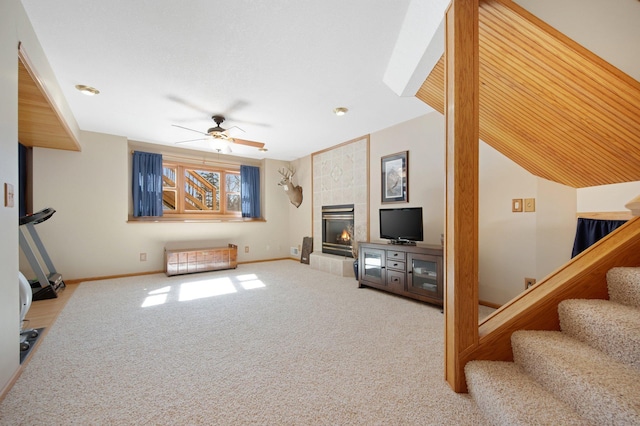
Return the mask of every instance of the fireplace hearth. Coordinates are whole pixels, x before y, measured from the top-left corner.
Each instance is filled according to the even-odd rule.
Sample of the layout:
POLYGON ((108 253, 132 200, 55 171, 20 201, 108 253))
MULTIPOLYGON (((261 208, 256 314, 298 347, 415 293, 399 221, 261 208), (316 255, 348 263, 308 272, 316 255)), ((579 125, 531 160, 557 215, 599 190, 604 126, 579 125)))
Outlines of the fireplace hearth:
POLYGON ((352 252, 352 243, 349 231, 354 229, 354 204, 342 205, 322 206, 322 253, 346 256, 347 257, 353 257, 352 252))

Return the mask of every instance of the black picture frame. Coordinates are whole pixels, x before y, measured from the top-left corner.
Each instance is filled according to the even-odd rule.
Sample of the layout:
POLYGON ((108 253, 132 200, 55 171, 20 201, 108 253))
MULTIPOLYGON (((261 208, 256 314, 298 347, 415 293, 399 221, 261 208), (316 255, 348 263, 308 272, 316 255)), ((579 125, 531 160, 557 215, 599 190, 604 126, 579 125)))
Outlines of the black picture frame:
POLYGON ((381 158, 381 175, 382 179, 381 186, 381 203, 388 203, 408 202, 408 182, 408 151, 398 152, 381 158))

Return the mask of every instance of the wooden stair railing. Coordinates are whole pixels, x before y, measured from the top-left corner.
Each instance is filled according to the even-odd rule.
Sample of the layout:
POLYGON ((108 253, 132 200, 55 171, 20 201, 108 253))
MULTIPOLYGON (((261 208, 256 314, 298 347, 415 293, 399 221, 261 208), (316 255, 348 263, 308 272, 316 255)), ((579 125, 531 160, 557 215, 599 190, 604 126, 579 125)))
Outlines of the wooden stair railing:
POLYGON ((163 187, 174 188, 175 188, 176 185, 174 180, 165 175, 163 175, 163 187))
POLYGON ((614 266, 640 266, 640 221, 634 219, 517 298, 500 309, 479 327, 470 321, 477 313, 477 211, 473 194, 477 189, 478 175, 473 166, 478 156, 464 146, 470 143, 466 129, 477 126, 481 139, 534 175, 577 188, 640 180, 640 83, 601 59, 511 1, 506 0, 452 1, 449 11, 456 13, 455 20, 447 18, 446 41, 456 48, 447 51, 415 96, 441 112, 451 114, 446 120, 447 150, 447 183, 453 190, 447 189, 447 239, 445 317, 445 377, 455 391, 465 393, 464 366, 470 359, 511 359, 510 337, 513 330, 527 328, 554 329, 558 327, 557 305, 561 299, 572 297, 606 297, 605 271, 614 266), (471 70, 462 58, 479 53, 479 72, 458 73, 454 68, 461 64, 471 70), (470 3, 479 9, 476 17, 466 13, 470 3), (460 87, 468 91, 467 97, 456 94, 460 87), (479 108, 475 110, 475 98, 479 93, 479 108), (480 32, 477 40, 472 35, 472 30, 480 32), (469 119, 474 111, 476 120, 469 119))
POLYGON ((176 192, 170 193, 167 191, 163 191, 163 198, 162 196, 163 202, 163 206, 164 206, 172 210, 176 210, 175 193, 176 192))
POLYGON ((198 210, 217 210, 215 203, 216 199, 216 189, 211 182, 205 179, 197 173, 192 171, 188 171, 185 182, 185 200, 194 208, 198 210), (211 207, 206 203, 210 197, 211 207))
POLYGON ((596 243, 513 300, 504 305, 481 323, 478 330, 479 340, 476 347, 464 355, 465 362, 474 359, 505 360, 509 361, 513 360, 510 338, 514 331, 523 329, 538 330, 559 330, 558 304, 564 299, 608 299, 606 274, 609 269, 619 266, 640 266, 640 217, 635 217, 596 243))
MULTIPOLYGON (((216 195, 217 189, 213 184, 194 171, 187 170, 185 178, 184 198, 189 207, 188 210, 207 210, 205 211, 217 210, 216 201, 216 195)), ((175 169, 171 168, 164 168, 163 173, 163 189, 169 189, 177 193, 176 182, 175 169)), ((176 209, 175 195, 170 195, 167 191, 163 191, 163 201, 164 205, 174 210, 176 209)))

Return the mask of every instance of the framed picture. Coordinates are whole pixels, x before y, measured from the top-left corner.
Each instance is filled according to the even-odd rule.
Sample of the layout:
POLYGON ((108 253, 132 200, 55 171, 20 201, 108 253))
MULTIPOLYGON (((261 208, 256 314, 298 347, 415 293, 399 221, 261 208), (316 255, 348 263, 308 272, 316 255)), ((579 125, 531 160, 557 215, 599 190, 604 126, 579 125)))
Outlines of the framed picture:
POLYGON ((382 203, 404 202, 408 202, 408 151, 402 152, 382 157, 381 162, 381 174, 382 178, 381 193, 382 203))

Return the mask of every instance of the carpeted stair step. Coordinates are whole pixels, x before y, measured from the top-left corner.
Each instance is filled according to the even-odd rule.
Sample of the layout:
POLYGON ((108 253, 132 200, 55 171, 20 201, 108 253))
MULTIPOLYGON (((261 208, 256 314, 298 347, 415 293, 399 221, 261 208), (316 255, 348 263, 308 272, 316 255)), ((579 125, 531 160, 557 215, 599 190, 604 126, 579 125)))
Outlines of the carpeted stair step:
POLYGON ((511 339, 515 363, 521 366, 523 370, 547 390, 551 392, 570 406, 579 414, 597 424, 640 424, 640 372, 621 363, 602 352, 559 331, 515 331, 511 339))
POLYGON ((607 280, 609 296, 610 300, 622 304, 636 307, 640 309, 640 267, 617 267, 607 271, 607 280))
POLYGON ((476 402, 486 419, 490 420, 491 424, 508 426, 527 425, 546 425, 559 424, 559 418, 563 425, 586 425, 590 423, 579 415, 568 405, 538 384, 517 365, 513 362, 493 361, 471 361, 465 365, 466 380, 469 392, 476 402))
POLYGON ((609 355, 619 361, 635 368, 640 372, 640 309, 605 300, 582 300, 574 299, 561 302, 558 308, 561 331, 609 355))

